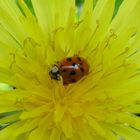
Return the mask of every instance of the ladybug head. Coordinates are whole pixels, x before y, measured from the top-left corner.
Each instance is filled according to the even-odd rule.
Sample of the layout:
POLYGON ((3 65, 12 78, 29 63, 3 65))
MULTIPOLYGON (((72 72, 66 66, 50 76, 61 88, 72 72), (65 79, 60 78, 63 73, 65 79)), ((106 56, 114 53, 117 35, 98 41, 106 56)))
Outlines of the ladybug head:
POLYGON ((53 67, 51 69, 49 73, 51 78, 51 79, 60 80, 60 73, 59 69, 57 65, 53 65, 53 67))

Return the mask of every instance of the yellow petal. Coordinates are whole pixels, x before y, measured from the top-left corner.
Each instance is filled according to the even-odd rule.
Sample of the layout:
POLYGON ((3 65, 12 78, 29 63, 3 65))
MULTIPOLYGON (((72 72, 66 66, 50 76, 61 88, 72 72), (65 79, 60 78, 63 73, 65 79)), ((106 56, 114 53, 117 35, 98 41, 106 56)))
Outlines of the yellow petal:
POLYGON ((73 123, 72 120, 72 118, 68 115, 66 113, 62 121, 61 128, 62 126, 62 131, 63 131, 66 137, 67 138, 71 138, 72 136, 73 131, 72 124, 73 123))
POLYGON ((100 135, 104 137, 105 137, 105 133, 102 127, 96 120, 91 117, 87 115, 86 118, 88 122, 89 125, 100 135))
POLYGON ((60 122, 63 117, 64 113, 66 109, 66 106, 60 103, 61 104, 58 103, 57 105, 56 103, 54 115, 54 119, 56 123, 60 122))

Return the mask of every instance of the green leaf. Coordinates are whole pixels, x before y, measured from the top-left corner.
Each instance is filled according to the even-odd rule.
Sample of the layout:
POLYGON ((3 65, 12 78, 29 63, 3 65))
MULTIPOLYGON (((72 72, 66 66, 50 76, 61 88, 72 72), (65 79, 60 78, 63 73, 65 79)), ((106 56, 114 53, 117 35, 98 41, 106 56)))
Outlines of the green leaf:
POLYGON ((114 17, 116 15, 118 11, 121 4, 122 4, 123 0, 116 0, 115 3, 115 4, 114 17))

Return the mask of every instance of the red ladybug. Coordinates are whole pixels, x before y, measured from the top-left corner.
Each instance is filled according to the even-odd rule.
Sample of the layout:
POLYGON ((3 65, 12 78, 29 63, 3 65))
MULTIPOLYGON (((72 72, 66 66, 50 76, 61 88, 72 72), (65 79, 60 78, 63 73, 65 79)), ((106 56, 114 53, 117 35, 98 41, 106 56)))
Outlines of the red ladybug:
MULTIPOLYGON (((50 73, 51 74, 51 78, 54 79, 59 80, 61 79, 57 76, 62 76, 63 80, 63 84, 65 85, 77 82, 78 81, 84 76, 87 74, 88 74, 89 69, 89 65, 87 61, 83 58, 76 55, 76 56, 71 57, 67 57, 63 59, 59 62, 58 63, 57 68, 58 66, 58 70, 56 71, 54 71, 54 66, 52 69, 50 73)), ((57 66, 55 65, 54 65, 55 67, 57 66)))

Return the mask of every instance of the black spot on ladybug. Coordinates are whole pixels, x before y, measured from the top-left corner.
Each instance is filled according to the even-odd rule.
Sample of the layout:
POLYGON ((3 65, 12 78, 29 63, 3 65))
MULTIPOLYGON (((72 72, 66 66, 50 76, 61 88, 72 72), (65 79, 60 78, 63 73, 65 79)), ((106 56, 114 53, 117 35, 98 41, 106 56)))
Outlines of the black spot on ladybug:
POLYGON ((77 81, 76 80, 72 78, 69 80, 69 81, 73 83, 77 81))
POLYGON ((79 61, 82 61, 80 57, 77 57, 78 62, 79 61))
POLYGON ((63 69, 62 72, 66 72, 66 69, 63 69))
POLYGON ((84 68, 80 68, 81 72, 84 72, 84 68))
POLYGON ((71 64, 74 66, 77 64, 75 63, 71 64))
POLYGON ((72 60, 71 56, 70 58, 69 56, 67 59, 68 62, 71 62, 72 60))
POLYGON ((70 74, 71 75, 76 75, 76 72, 75 71, 71 71, 70 74))

